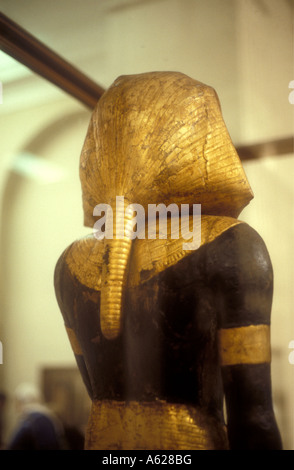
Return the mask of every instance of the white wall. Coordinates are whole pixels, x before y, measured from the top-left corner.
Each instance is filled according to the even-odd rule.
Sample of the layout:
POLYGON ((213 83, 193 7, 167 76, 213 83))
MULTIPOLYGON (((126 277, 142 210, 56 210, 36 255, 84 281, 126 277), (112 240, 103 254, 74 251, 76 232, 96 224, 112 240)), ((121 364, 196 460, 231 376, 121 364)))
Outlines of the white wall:
POLYGON ((294 449, 293 430, 294 402, 293 398, 294 378, 294 365, 290 363, 289 357, 291 350, 288 345, 294 338, 294 317, 293 313, 294 297, 294 240, 293 212, 294 202, 294 187, 292 182, 294 171, 294 155, 276 156, 256 161, 251 161, 244 164, 245 170, 255 195, 254 199, 242 213, 240 219, 245 221, 258 231, 266 243, 272 262, 274 273, 274 290, 271 325, 272 363, 272 375, 273 395, 277 418, 281 431, 285 448, 294 449))
POLYGON ((3 347, 2 385, 11 398, 14 390, 20 382, 30 381, 39 385, 42 367, 68 366, 76 364, 63 325, 63 321, 56 302, 53 284, 53 275, 56 262, 64 249, 77 238, 84 234, 81 192, 78 171, 79 156, 88 124, 90 112, 69 99, 62 102, 54 103, 27 110, 5 117, 5 134, 10 141, 9 147, 11 158, 10 167, 2 181, 2 218, 1 255, 2 259, 1 306, 1 339, 3 347), (32 155, 36 161, 31 176, 25 176, 20 170, 19 159, 26 159, 28 155, 32 155), (51 175, 47 167, 58 177, 57 181, 46 179, 51 175), (45 174, 41 165, 45 163, 45 174), (38 169, 42 169, 42 173, 38 174, 38 169))
MULTIPOLYGON (((249 161, 243 164, 255 196, 253 200, 240 216, 257 230, 265 240, 272 260, 274 271, 274 296, 273 300, 271 338, 272 342, 272 380, 275 406, 285 448, 294 449, 294 400, 292 391, 294 384, 294 366, 289 361, 289 343, 294 337, 293 293, 294 289, 294 228, 293 224, 294 198, 293 176, 294 172, 294 154, 280 156, 275 155, 256 161, 249 161)), ((294 78, 293 61, 293 15, 289 7, 291 2, 239 0, 237 9, 240 94, 240 140, 249 143, 270 141, 293 135, 294 107, 289 101, 289 82, 294 78)))

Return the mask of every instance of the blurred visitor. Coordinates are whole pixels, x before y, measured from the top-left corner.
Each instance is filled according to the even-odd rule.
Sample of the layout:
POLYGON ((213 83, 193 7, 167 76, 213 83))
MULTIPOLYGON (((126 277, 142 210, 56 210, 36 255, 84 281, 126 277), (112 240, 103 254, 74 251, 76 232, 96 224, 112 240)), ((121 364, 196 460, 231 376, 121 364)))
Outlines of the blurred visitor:
POLYGON ((42 403, 41 397, 39 392, 32 384, 24 383, 17 387, 15 391, 15 405, 20 418, 18 425, 10 441, 6 447, 7 450, 65 450, 69 448, 66 440, 62 423, 52 411, 42 403))

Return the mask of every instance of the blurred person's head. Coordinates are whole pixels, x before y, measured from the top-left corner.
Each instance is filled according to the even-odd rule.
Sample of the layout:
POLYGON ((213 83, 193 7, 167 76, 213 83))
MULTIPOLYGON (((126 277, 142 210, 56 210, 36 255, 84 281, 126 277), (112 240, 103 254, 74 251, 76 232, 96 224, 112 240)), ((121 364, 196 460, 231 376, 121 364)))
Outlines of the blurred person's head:
POLYGON ((28 408, 41 403, 41 396, 40 392, 37 387, 30 383, 22 383, 15 388, 14 396, 16 408, 19 413, 23 413, 28 408))

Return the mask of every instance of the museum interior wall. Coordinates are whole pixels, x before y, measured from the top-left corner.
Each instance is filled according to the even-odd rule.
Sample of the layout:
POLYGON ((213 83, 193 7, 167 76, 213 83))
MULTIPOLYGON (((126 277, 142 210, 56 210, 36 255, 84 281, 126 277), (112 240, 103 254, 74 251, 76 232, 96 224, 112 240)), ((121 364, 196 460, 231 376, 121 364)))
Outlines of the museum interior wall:
MULTIPOLYGON (((3 83, 3 102, 0 106, 1 151, 0 166, 1 227, 1 293, 0 338, 3 348, 3 362, 0 366, 0 388, 8 397, 4 424, 5 439, 11 433, 16 419, 12 398, 15 387, 21 382, 29 381, 43 388, 49 375, 54 384, 47 398, 61 408, 68 420, 75 418, 74 424, 84 424, 88 404, 83 387, 76 375, 69 375, 70 391, 64 378, 77 369, 54 294, 53 275, 55 264, 62 251, 74 240, 91 231, 84 227, 78 169, 79 157, 92 111, 28 71, 22 76, 3 83), (84 407, 81 413, 66 414, 69 400, 78 407, 77 400, 84 407)), ((105 89, 120 75, 156 70, 177 70, 214 87, 219 94, 225 121, 235 145, 248 145, 287 137, 293 133, 293 106, 289 100, 289 82, 294 79, 293 62, 293 2, 272 0, 266 1, 248 0, 183 1, 133 2, 133 8, 127 8, 132 2, 110 1, 111 12, 102 1, 96 18, 99 43, 88 42, 87 48, 80 54, 79 67, 88 73, 105 89)), ((293 180, 294 154, 277 155, 269 149, 267 156, 244 161, 244 168, 256 197, 240 216, 260 233, 266 243, 272 260, 275 276, 272 316, 272 377, 275 409, 285 448, 294 449, 294 366, 291 362, 289 345, 294 338, 293 286, 294 278, 294 228, 293 224, 294 192, 293 180)), ((16 6, 13 14, 8 2, 3 2, 3 12, 18 21, 16 6)), ((79 22, 82 33, 86 38, 91 35, 85 22, 79 22)), ((64 51, 70 50, 70 39, 64 37, 64 51)), ((78 51, 72 51, 73 62, 78 51)), ((73 27, 79 27, 77 17, 73 27)), ((44 10, 39 9, 36 19, 44 10)))

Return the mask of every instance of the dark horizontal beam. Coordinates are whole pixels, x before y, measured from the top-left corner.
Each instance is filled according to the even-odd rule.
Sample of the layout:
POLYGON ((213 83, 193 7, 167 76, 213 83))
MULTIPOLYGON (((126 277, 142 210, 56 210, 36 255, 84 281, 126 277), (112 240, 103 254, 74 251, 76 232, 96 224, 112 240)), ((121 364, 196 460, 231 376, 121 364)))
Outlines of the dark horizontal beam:
POLYGON ((93 108, 105 90, 72 65, 46 46, 17 24, 1 13, 0 14, 0 49, 33 71, 60 88, 70 95, 77 99, 88 107, 93 108))
POLYGON ((243 161, 261 158, 269 156, 278 156, 288 154, 293 154, 294 150, 294 141, 293 137, 285 137, 285 138, 268 141, 261 143, 253 144, 249 145, 237 146, 237 151, 240 158, 243 161))
MULTIPOLYGON (((54 52, 25 30, 0 12, 0 49, 33 71, 54 84, 90 108, 94 107, 105 90, 68 62, 54 52)), ((238 153, 242 161, 261 158, 266 156, 277 155, 290 154, 294 152, 293 137, 287 137, 287 138, 275 140, 257 144, 237 146, 238 153)))

